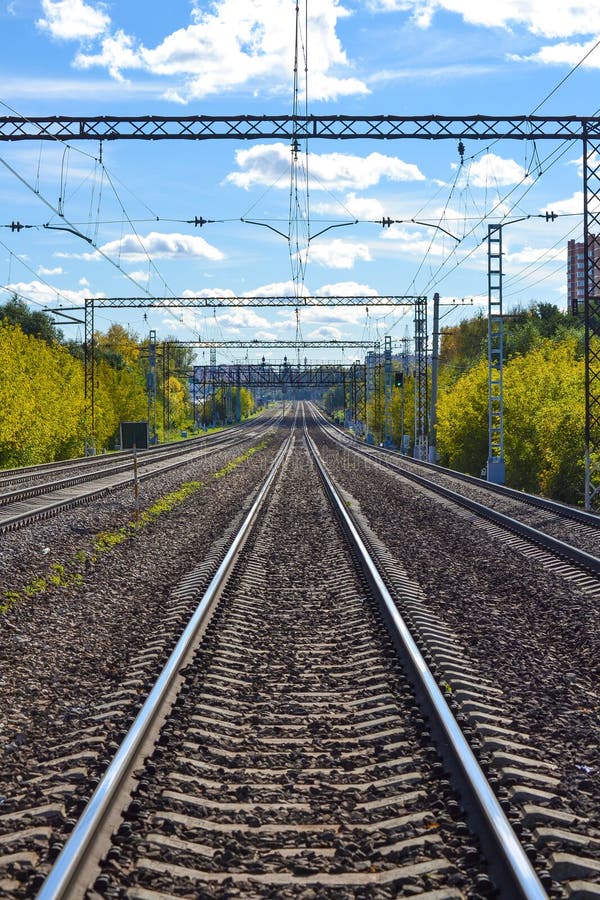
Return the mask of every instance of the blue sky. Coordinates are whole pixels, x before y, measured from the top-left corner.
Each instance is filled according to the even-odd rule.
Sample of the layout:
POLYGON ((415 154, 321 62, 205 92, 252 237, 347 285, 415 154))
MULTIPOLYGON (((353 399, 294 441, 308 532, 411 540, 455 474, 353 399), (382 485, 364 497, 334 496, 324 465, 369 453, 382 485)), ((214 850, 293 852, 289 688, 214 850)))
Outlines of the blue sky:
MULTIPOLYGON (((35 306, 77 306, 85 296, 245 295, 294 293, 293 277, 304 294, 434 294, 484 304, 487 289, 485 243, 488 221, 532 216, 504 230, 506 308, 542 300, 565 306, 565 257, 568 238, 581 239, 582 211, 580 146, 504 141, 488 145, 467 140, 462 166, 455 141, 311 142, 308 157, 308 230, 312 236, 329 225, 359 220, 310 240, 302 279, 286 238, 243 219, 266 223, 288 235, 292 168, 290 147, 280 142, 113 142, 0 144, 0 227, 17 221, 32 227, 16 233, 0 228, 0 303, 15 290, 35 306), (41 226, 73 224, 93 242, 41 226), (561 214, 552 224, 535 217, 548 209, 561 214), (201 228, 185 223, 196 216, 217 221, 201 228), (382 217, 409 221, 383 229, 382 217), (440 224, 438 229, 411 224, 410 219, 440 224)), ((600 48, 588 54, 600 35, 600 7, 562 0, 366 0, 300 0, 300 29, 308 76, 304 92, 304 55, 300 61, 300 110, 316 114, 527 114, 538 108, 544 114, 595 114, 599 101, 600 48)), ((0 0, 0 115, 288 114, 292 109, 295 12, 294 0, 237 0, 104 3, 83 0, 0 0)), ((293 310, 246 309, 166 311, 98 310, 96 324, 104 332, 114 320, 144 336, 148 329, 183 339, 293 339, 298 325, 303 339, 401 339, 412 331, 412 311, 356 307, 302 310, 298 324, 293 310)), ((300 157, 297 201, 305 217, 304 156, 300 157)), ((446 312, 445 325, 473 312, 471 306, 446 312)), ((82 337, 76 327, 65 327, 67 337, 82 337)), ((239 351, 219 354, 222 359, 243 358, 239 351)), ((312 358, 332 358, 321 349, 312 358)), ((360 355, 347 349, 346 360, 360 355)))

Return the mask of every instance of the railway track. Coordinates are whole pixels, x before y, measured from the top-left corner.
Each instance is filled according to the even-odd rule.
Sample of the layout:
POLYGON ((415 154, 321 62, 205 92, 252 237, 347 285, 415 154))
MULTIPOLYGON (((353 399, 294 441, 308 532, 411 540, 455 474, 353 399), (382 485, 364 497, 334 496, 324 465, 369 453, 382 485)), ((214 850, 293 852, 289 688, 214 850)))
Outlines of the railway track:
MULTIPOLYGON (((506 886, 506 859, 494 851, 476 800, 466 799, 464 776, 446 753, 447 735, 431 723, 435 717, 417 679, 398 663, 408 656, 381 626, 399 608, 443 696, 443 703, 450 708, 551 900, 596 898, 600 867, 600 832, 591 805, 580 802, 591 788, 565 798, 562 757, 571 755, 570 745, 539 740, 538 730, 547 731, 542 693, 524 718, 492 672, 487 675, 448 620, 455 607, 436 603, 437 584, 428 596, 370 527, 353 492, 368 481, 359 470, 350 480, 346 456, 330 453, 318 429, 311 428, 338 483, 342 509, 350 513, 394 600, 390 609, 370 607, 378 576, 368 568, 356 569, 357 548, 348 549, 335 526, 299 430, 244 547, 245 561, 230 553, 231 577, 214 601, 201 601, 199 647, 186 646, 186 658, 170 663, 174 679, 166 709, 153 715, 147 732, 119 775, 110 775, 117 803, 103 810, 98 836, 87 838, 69 896, 138 896, 147 900, 179 896, 376 897, 421 895, 429 900, 487 897, 498 884, 505 897, 529 896, 516 885, 506 886)), ((69 833, 87 829, 85 804, 109 762, 110 740, 121 740, 187 620, 203 594, 236 531, 231 529, 164 600, 160 626, 134 655, 107 697, 90 697, 84 716, 73 706, 76 728, 52 728, 39 756, 26 735, 12 731, 18 777, 0 799, 0 895, 24 899, 43 889, 48 897, 67 896, 53 874, 41 886, 69 833)), ((384 515, 388 497, 406 529, 410 513, 392 472, 379 468, 381 486, 368 474, 369 492, 384 515)), ((558 673, 562 692, 573 696, 567 725, 585 742, 591 732, 581 729, 581 719, 593 714, 593 693, 583 699, 558 673)), ((191 507, 182 523, 186 533, 201 533, 206 503, 191 507)), ((499 676, 515 651, 508 622, 509 649, 497 664, 499 676)), ((31 698, 48 693, 49 685, 34 677, 31 698)), ((593 752, 574 757, 594 772, 593 752)), ((448 598, 448 570, 442 563, 440 585, 448 598)), ((559 664, 551 640, 542 647, 559 664)), ((535 656, 527 661, 549 679, 535 656)), ((44 626, 35 641, 44 654, 44 626)), ((419 508, 435 509, 425 494, 419 508)), ((10 748, 2 760, 12 769, 10 748)), ((255 472, 265 471, 255 454, 255 472)), ((576 617, 585 616, 579 600, 576 617)))
POLYGON ((87 502, 130 484, 161 475, 173 468, 187 464, 207 454, 236 447, 255 439, 270 426, 267 422, 250 427, 246 426, 183 442, 138 452, 135 457, 131 451, 124 451, 114 455, 74 460, 21 470, 11 470, 0 476, 0 534, 49 517, 61 511, 87 502))
POLYGON ((296 428, 173 654, 39 893, 40 900, 92 893, 155 900, 178 896, 363 897, 421 896, 425 900, 487 897, 497 889, 503 897, 545 898, 543 888, 378 575, 330 482, 325 487, 311 445, 296 428))
POLYGON ((437 484, 467 498, 485 505, 508 517, 513 518, 560 540, 565 540, 584 551, 597 555, 600 551, 600 516, 541 496, 530 494, 433 464, 413 459, 388 448, 371 446, 358 441, 342 429, 328 421, 317 407, 311 405, 311 415, 325 428, 330 436, 348 449, 352 448, 366 457, 380 462, 410 477, 416 474, 433 484, 437 484))
POLYGON ((333 428, 313 406, 311 410, 313 418, 333 445, 364 458, 417 485, 441 503, 468 519, 474 526, 485 529, 490 538, 503 541, 515 550, 539 561, 550 569, 576 582, 589 593, 600 597, 600 520, 597 516, 547 500, 496 486, 491 491, 478 479, 469 478, 467 492, 457 490, 464 482, 437 466, 415 466, 398 454, 358 445, 349 439, 337 428, 333 428))

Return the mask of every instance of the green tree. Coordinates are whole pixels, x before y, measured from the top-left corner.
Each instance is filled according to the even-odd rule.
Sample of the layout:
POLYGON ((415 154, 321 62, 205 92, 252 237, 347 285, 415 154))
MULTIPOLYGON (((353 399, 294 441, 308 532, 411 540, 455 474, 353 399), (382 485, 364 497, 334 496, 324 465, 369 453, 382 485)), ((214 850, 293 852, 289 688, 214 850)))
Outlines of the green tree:
POLYGON ((457 378, 469 367, 476 364, 481 358, 487 354, 487 319, 480 311, 476 316, 462 321, 454 326, 441 328, 440 337, 440 366, 455 372, 457 378))
POLYGON ((15 294, 10 300, 0 306, 0 321, 5 321, 9 324, 19 326, 24 334, 31 335, 52 344, 61 342, 63 337, 61 331, 57 329, 51 317, 42 311, 31 311, 25 302, 15 294))

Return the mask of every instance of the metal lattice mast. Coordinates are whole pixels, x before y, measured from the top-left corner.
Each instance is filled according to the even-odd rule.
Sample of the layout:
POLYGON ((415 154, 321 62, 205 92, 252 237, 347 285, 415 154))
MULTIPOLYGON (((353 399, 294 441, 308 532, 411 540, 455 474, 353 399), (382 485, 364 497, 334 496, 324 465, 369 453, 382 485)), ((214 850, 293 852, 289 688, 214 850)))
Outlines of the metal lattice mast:
POLYGON ((429 437, 428 458, 430 462, 437 463, 437 436, 436 432, 437 420, 437 406, 438 384, 439 362, 439 322, 440 300, 439 293, 435 292, 433 299, 433 326, 432 345, 431 368, 431 392, 429 408, 429 437))
POLYGON ((416 300, 415 305, 414 332, 415 360, 414 401, 415 405, 414 426, 414 458, 427 460, 427 416, 428 396, 427 373, 427 304, 425 296, 416 300))
MULTIPOLYGON (((301 295, 304 289, 305 275, 309 246, 309 196, 308 173, 308 141, 306 136, 300 137, 294 128, 291 140, 291 154, 289 216, 288 226, 290 258, 295 297, 301 295)), ((300 12, 298 0, 295 2, 295 46, 294 53, 293 86, 292 121, 298 121, 300 114, 300 80, 299 63, 302 52, 302 44, 300 24, 300 12)), ((304 50, 304 116, 307 115, 308 92, 307 77, 307 59, 304 50)), ((297 323, 297 334, 299 329, 299 311, 296 309, 297 323)), ((304 36, 305 42, 307 38, 306 32, 304 36)))
POLYGON ((368 351, 366 358, 366 369, 365 414, 366 436, 368 441, 370 433, 370 405, 373 399, 375 388, 375 372, 376 356, 375 351, 368 351))
POLYGON ((583 147, 584 171, 584 242, 586 259, 585 300, 585 411, 585 509, 594 509, 600 505, 600 259, 595 252, 595 236, 600 233, 600 137, 585 136, 583 147))
POLYGON ((157 398, 156 384, 157 380, 156 362, 157 354, 156 331, 150 329, 148 348, 149 353, 147 381, 148 419, 150 435, 150 443, 153 445, 157 443, 157 428, 156 424, 157 398))
POLYGON ((163 392, 164 397, 163 402, 163 440, 167 439, 165 434, 169 431, 171 422, 170 395, 170 342, 163 342, 162 349, 163 392))
POLYGON ((95 411, 95 364, 94 331, 94 301, 86 299, 84 313, 84 392, 87 433, 85 439, 85 455, 94 455, 96 448, 95 411))
POLYGON ((374 368, 374 393, 373 393, 375 409, 374 414, 373 431, 375 434, 375 427, 380 429, 378 433, 379 439, 381 439, 382 412, 381 379, 381 357, 380 342, 376 341, 374 345, 375 349, 374 368))
POLYGON ((385 336, 384 341, 384 429, 383 437, 385 446, 393 446, 393 441, 392 397, 392 341, 391 336, 385 336))
POLYGON ((241 390, 239 369, 237 373, 236 384, 235 411, 235 421, 239 423, 242 417, 241 406, 241 390))
POLYGON ((502 297, 502 225, 490 225, 488 227, 488 338, 487 342, 488 356, 488 447, 487 480, 499 484, 505 484, 503 377, 503 320, 502 297))

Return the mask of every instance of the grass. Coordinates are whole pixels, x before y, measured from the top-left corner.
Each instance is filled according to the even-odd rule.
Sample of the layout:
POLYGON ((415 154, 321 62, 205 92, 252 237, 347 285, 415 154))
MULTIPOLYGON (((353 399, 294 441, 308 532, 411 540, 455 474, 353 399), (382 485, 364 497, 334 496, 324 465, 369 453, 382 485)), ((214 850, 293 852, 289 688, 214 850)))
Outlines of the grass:
MULTIPOLYGON (((142 530, 182 504, 191 496, 201 491, 204 486, 202 482, 193 480, 184 483, 176 490, 160 498, 138 514, 137 518, 112 532, 104 531, 98 532, 94 537, 91 551, 79 550, 66 563, 52 562, 46 574, 35 577, 19 591, 6 590, 0 593, 0 614, 6 613, 18 603, 35 597, 51 590, 60 589, 74 584, 79 585, 84 583, 84 573, 89 566, 94 564, 102 554, 109 552, 122 543, 133 538, 142 530)), ((211 478, 220 479, 228 475, 258 452, 267 447, 269 441, 263 440, 257 445, 250 448, 213 474, 211 478)))

